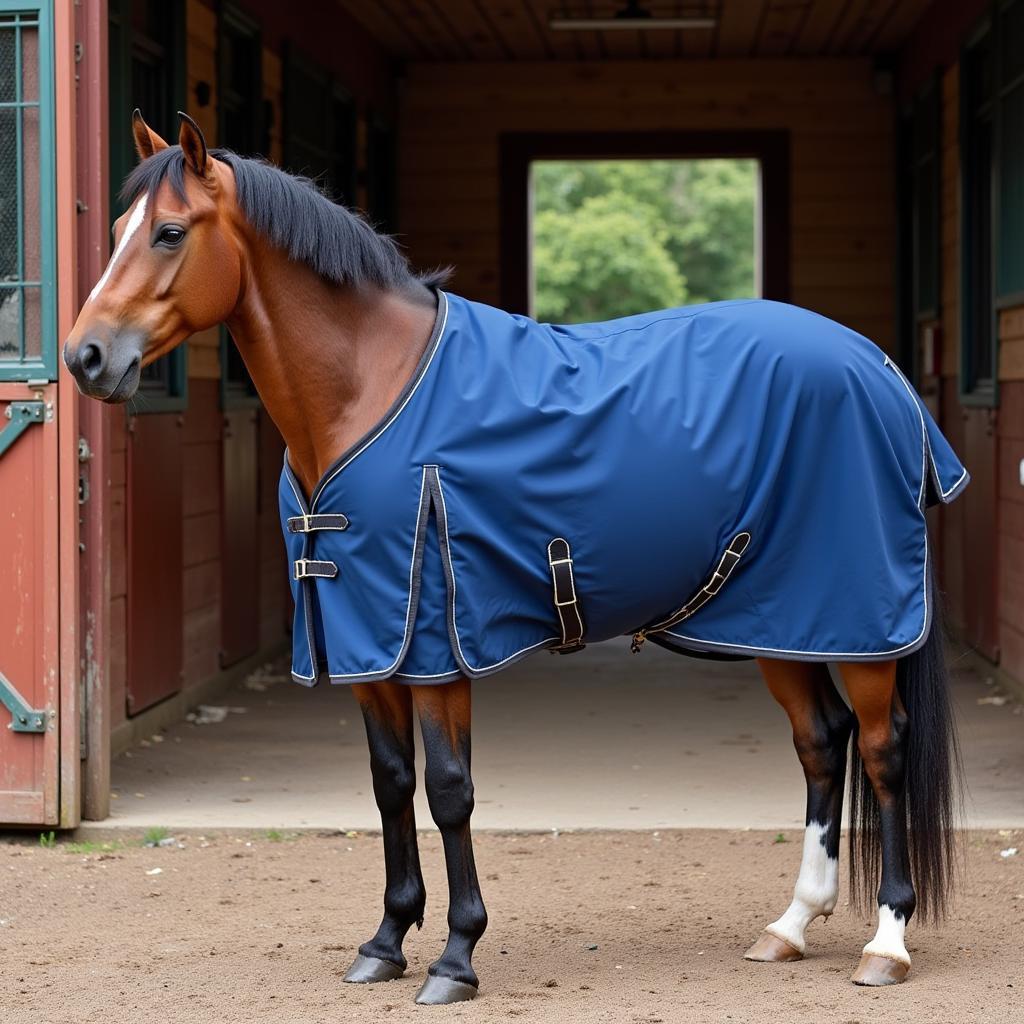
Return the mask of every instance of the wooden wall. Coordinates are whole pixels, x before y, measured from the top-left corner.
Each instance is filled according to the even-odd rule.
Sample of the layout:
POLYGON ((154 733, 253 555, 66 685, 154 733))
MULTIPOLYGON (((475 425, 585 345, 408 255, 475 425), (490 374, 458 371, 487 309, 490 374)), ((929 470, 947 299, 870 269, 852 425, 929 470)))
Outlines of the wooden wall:
POLYGON ((887 348, 894 342, 894 194, 892 97, 877 94, 871 63, 860 59, 763 61, 724 60, 671 62, 412 64, 406 70, 400 119, 399 220, 404 240, 418 266, 453 263, 458 270, 452 288, 472 298, 496 304, 500 286, 498 139, 503 131, 590 131, 785 130, 790 133, 792 170, 792 300, 851 325, 887 348))
MULTIPOLYGON (((182 528, 184 691, 209 682, 220 673, 221 613, 221 539, 225 528, 222 489, 224 419, 220 396, 221 371, 219 331, 215 329, 193 336, 188 343, 188 406, 181 416, 184 505, 182 528)), ((283 59, 287 46, 295 46, 333 72, 358 99, 361 120, 369 111, 394 112, 394 78, 391 65, 380 49, 330 0, 312 0, 299 21, 279 4, 258 0, 237 4, 261 24, 263 96, 275 112, 270 131, 270 159, 281 160, 285 128, 282 122, 283 59)), ((284 643, 291 608, 277 508, 277 487, 284 445, 269 416, 261 408, 258 425, 258 486, 259 628, 259 650, 270 651, 284 643)), ((111 725, 115 728, 125 722, 127 683, 127 419, 115 415, 112 440, 111 725)), ((199 123, 210 146, 217 145, 217 13, 212 0, 186 0, 188 113, 199 123), (202 82, 210 85, 210 102, 199 105, 196 87, 202 82)))
MULTIPOLYGON (((1024 491, 1020 479, 1020 466, 1024 456, 1024 306, 1001 311, 998 318, 999 346, 999 406, 994 415, 997 447, 995 493, 996 538, 971 536, 963 498, 941 510, 941 561, 948 613, 955 626, 962 626, 969 613, 970 587, 964 572, 965 560, 974 557, 978 545, 996 545, 997 640, 1000 668, 1024 685, 1024 491)), ((965 432, 966 417, 978 413, 964 408, 959 397, 960 318, 959 71, 955 63, 942 70, 941 250, 942 254, 941 306, 942 349, 940 422, 947 437, 963 458, 967 447, 965 432)))

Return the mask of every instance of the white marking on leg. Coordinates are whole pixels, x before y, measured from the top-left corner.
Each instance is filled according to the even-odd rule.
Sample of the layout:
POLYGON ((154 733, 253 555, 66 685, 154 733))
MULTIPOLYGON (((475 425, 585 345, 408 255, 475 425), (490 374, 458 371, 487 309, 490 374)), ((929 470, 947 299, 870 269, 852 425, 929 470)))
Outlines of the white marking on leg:
POLYGON ((904 944, 905 921, 902 917, 898 917, 893 909, 886 905, 880 905, 879 910, 879 919, 878 928, 874 937, 863 949, 864 953, 883 957, 910 965, 911 959, 904 944))
POLYGON ((817 917, 830 915, 836 905, 838 894, 838 858, 829 856, 824 845, 824 840, 828 827, 812 821, 806 828, 801 865, 791 904, 781 918, 766 926, 765 930, 788 943, 803 954, 806 945, 804 935, 807 926, 817 917))
POLYGON ((137 202, 130 216, 124 232, 116 249, 106 267, 103 274, 92 290, 89 296, 89 301, 95 300, 107 282, 115 264, 126 248, 135 233, 144 220, 148 197, 144 193, 137 202))

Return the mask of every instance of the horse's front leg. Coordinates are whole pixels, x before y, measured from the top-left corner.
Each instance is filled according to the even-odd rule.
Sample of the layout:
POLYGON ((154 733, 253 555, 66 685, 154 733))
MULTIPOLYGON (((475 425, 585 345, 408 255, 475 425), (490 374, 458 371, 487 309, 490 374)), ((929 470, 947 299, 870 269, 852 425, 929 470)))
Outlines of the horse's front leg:
POLYGON ((405 935, 413 924, 422 925, 426 896, 419 860, 413 802, 415 787, 415 756, 412 698, 408 687, 396 683, 382 682, 351 687, 363 712, 369 746, 371 771, 375 796, 381 815, 386 875, 383 918, 375 936, 363 945, 343 980, 358 983, 389 981, 402 976, 407 964, 401 948, 405 935))
POLYGON ((805 774, 807 789, 806 822, 802 860, 791 904, 781 918, 770 924, 744 956, 751 961, 784 962, 801 959, 805 950, 805 929, 816 917, 831 915, 838 897, 838 860, 848 741, 852 730, 853 716, 833 684, 826 665, 759 659, 759 665, 770 690, 791 721, 794 744, 805 774))
POLYGON ((471 963, 473 951, 487 924, 487 917, 479 887, 473 855, 470 822, 474 801, 470 765, 470 730, 471 712, 470 683, 466 678, 448 684, 413 687, 413 697, 420 719, 426 757, 425 778, 427 797, 432 816, 441 833, 445 854, 449 888, 448 941, 440 958, 428 968, 428 976, 415 999, 418 1003, 445 1004, 474 998, 478 991, 478 980, 471 963))

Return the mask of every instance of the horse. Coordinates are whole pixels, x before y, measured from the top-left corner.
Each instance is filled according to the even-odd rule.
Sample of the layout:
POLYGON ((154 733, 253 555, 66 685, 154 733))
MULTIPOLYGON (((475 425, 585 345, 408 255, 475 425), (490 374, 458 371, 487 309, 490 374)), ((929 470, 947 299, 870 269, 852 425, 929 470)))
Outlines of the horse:
MULTIPOLYGON (((169 145, 135 112, 131 121, 139 163, 126 180, 113 253, 63 347, 63 359, 84 396, 124 404, 138 389, 141 369, 199 331, 225 323, 269 414, 287 443, 281 490, 282 516, 297 605, 293 675, 308 686, 324 675, 350 684, 364 719, 386 867, 383 918, 344 976, 352 984, 395 980, 406 970, 403 941, 426 908, 414 813, 416 718, 423 738, 428 806, 442 837, 449 886, 448 941, 416 996, 418 1003, 443 1004, 474 998, 480 987, 471 956, 488 923, 471 846, 471 681, 513 659, 487 661, 480 633, 520 655, 544 648, 569 653, 612 629, 701 656, 755 657, 768 689, 787 715, 806 782, 806 832, 792 902, 744 954, 751 962, 792 962, 805 956, 807 926, 836 909, 842 814, 849 763, 851 890, 859 906, 877 897, 877 928, 851 978, 858 985, 902 983, 912 964, 903 939, 910 916, 941 919, 956 875, 955 820, 960 771, 924 513, 927 495, 950 501, 968 479, 901 372, 866 339, 791 307, 760 304, 678 311, 580 329, 549 327, 445 295, 446 272, 416 275, 394 241, 303 178, 226 150, 209 150, 195 121, 181 113, 178 145, 169 145), (799 461, 808 401, 844 414, 862 408, 861 391, 873 391, 863 433, 839 453, 861 472, 895 478, 900 508, 855 518, 907 523, 901 549, 881 554, 914 561, 907 592, 915 620, 908 636, 859 640, 860 648, 776 649, 765 640, 727 643, 731 618, 769 632, 807 598, 790 590, 790 568, 840 574, 822 630, 842 634, 849 618, 874 624, 886 594, 856 604, 856 595, 876 584, 872 546, 888 543, 884 529, 851 554, 835 544, 803 563, 799 537, 825 537, 843 514, 843 495, 818 511, 782 490, 760 526, 709 537, 692 597, 668 616, 678 586, 658 583, 658 564, 674 565, 676 543, 658 544, 653 554, 606 531, 623 494, 645 510, 654 470, 640 450, 661 445, 660 432, 686 382, 668 374, 668 401, 653 418, 639 415, 637 396, 654 386, 634 372, 656 344, 692 370, 733 344, 754 377, 781 381, 769 402, 718 403, 723 423, 742 405, 758 405, 763 424, 729 441, 727 467, 762 464, 786 402, 789 434, 772 457, 799 461), (465 521, 479 512, 489 466, 511 456, 528 437, 541 453, 520 468, 528 485, 544 491, 554 470, 575 482, 604 459, 633 476, 610 490, 606 516, 577 501, 575 533, 551 537, 546 558, 512 571, 533 603, 507 627, 472 590, 497 557, 465 521), (413 482, 402 477, 411 501, 366 503, 394 467, 402 416, 420 438, 438 422, 453 423, 482 480, 461 492, 446 449, 413 482), (612 366, 619 375, 608 387, 645 431, 645 445, 623 445, 601 434, 600 418, 563 442, 557 433, 572 395, 612 366), (652 593, 616 618, 615 591, 591 570, 591 534, 629 555, 627 571, 652 593), (405 671, 410 623, 391 609, 414 614, 413 589, 431 611, 421 629, 450 645, 436 670, 405 671), (384 560, 393 557, 414 582, 386 592, 370 574, 323 556, 347 542, 384 560), (748 341, 773 316, 809 332, 812 341, 771 355, 765 371, 748 341), (358 650, 345 652, 352 664, 332 665, 335 621, 370 647, 394 635, 395 658, 380 670, 358 650), (540 363, 553 352, 570 367, 542 397, 519 344, 526 338, 540 363), (491 374, 503 395, 477 396, 478 361, 507 350, 521 353, 491 374), (542 407, 540 425, 516 412, 507 430, 491 409, 513 399, 542 407), (362 513, 317 503, 353 473, 357 486, 345 492, 362 513), (791 524, 781 555, 765 555, 774 517, 791 524), (370 516, 403 540, 394 553, 366 527, 370 516), (462 337, 459 360, 437 356, 442 335, 462 337), (474 456, 485 434, 505 439, 494 458, 474 456), (553 588, 551 608, 535 607, 545 581, 553 588), (456 613, 455 575, 465 596, 456 613), (748 614, 773 607, 758 625, 748 614), (451 597, 445 631, 444 582, 451 597), (378 477, 358 477, 367 464, 378 477)), ((699 502, 685 488, 677 498, 680 549, 722 492, 758 493, 759 479, 709 486, 699 502)), ((671 444, 681 458, 720 454, 720 434, 698 415, 671 444)), ((547 496, 525 510, 507 500, 488 522, 500 532, 533 529, 559 497, 547 496)), ((699 389, 715 400, 714 378, 699 389)), ((825 459, 811 474, 829 478, 825 459)))

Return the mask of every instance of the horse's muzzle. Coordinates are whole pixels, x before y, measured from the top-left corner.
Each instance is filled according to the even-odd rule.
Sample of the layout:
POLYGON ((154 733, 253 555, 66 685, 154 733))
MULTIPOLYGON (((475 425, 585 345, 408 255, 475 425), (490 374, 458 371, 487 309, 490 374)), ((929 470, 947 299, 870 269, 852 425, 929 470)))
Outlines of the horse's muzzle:
POLYGON ((142 339, 133 334, 109 342, 96 335, 87 336, 74 346, 70 339, 66 342, 63 351, 64 362, 75 379, 81 393, 89 397, 113 404, 127 402, 137 390, 141 373, 142 339))

